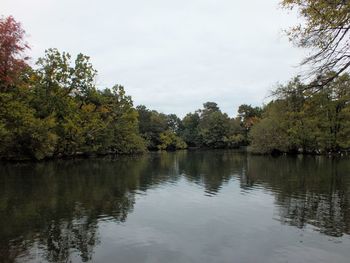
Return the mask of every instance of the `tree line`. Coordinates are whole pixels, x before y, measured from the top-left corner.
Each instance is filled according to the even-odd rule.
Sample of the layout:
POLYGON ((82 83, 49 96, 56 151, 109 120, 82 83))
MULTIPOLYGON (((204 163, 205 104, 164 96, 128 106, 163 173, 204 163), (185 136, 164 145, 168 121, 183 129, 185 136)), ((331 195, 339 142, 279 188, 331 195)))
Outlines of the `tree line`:
POLYGON ((123 86, 117 84, 111 88, 98 89, 95 82, 97 73, 87 56, 79 54, 74 58, 68 53, 52 49, 46 50, 44 56, 38 59, 34 66, 29 66, 27 52, 30 46, 24 41, 25 32, 12 16, 0 19, 0 159, 37 159, 96 154, 131 154, 140 153, 150 150, 175 150, 193 147, 198 148, 225 149, 249 146, 252 151, 257 153, 290 152, 317 153, 342 151, 350 148, 350 78, 347 72, 333 78, 332 72, 327 76, 330 80, 320 92, 317 87, 312 88, 297 77, 285 85, 281 85, 274 91, 273 100, 266 105, 259 107, 244 104, 240 106, 236 117, 230 117, 220 109, 215 102, 205 102, 203 108, 188 114, 182 119, 174 114, 166 114, 148 109, 143 105, 134 107, 132 98, 126 94, 123 86))
POLYGON ((325 85, 321 90, 316 92, 317 87, 313 88, 302 82, 298 76, 285 85, 278 87, 274 93, 276 98, 265 106, 264 105, 262 118, 251 130, 250 134, 251 148, 253 152, 264 153, 278 152, 297 153, 336 153, 342 151, 348 151, 350 148, 350 75, 345 73, 325 85))

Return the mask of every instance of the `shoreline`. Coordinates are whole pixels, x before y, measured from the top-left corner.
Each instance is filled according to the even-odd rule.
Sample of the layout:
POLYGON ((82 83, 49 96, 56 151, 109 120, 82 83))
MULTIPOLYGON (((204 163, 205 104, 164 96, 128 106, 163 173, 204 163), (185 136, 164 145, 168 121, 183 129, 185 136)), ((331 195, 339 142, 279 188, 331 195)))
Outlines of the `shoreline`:
POLYGON ((342 157, 346 157, 350 156, 350 150, 344 151, 346 150, 335 152, 319 153, 285 152, 261 153, 252 152, 247 146, 244 147, 228 149, 216 149, 208 148, 190 147, 187 149, 171 150, 149 150, 145 152, 141 153, 124 153, 120 154, 116 153, 108 153, 102 154, 92 153, 78 153, 74 155, 58 156, 54 156, 45 158, 40 160, 36 159, 27 158, 19 159, 5 159, 7 158, 0 159, 0 164, 15 163, 43 163, 51 161, 68 161, 72 160, 97 159, 109 158, 130 157, 138 157, 152 154, 167 153, 172 153, 185 151, 188 152, 199 152, 203 151, 207 152, 224 151, 232 151, 237 153, 254 155, 255 156, 269 156, 277 158, 283 156, 309 156, 342 157))

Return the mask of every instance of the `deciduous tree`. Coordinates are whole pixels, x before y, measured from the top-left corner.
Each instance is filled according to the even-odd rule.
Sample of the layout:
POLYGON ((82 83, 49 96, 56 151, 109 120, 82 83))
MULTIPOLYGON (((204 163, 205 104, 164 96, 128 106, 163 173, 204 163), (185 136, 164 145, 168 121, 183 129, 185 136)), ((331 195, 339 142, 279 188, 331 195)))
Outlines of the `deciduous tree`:
POLYGON ((283 0, 281 3, 284 8, 291 9, 296 9, 304 22, 292 28, 288 31, 290 38, 297 46, 311 50, 311 54, 301 63, 306 64, 312 67, 310 74, 313 77, 317 76, 316 80, 311 83, 308 87, 316 87, 318 90, 344 72, 349 72, 350 64, 350 1, 345 0, 283 0), (330 75, 326 73, 334 70, 335 74, 330 75))
POLYGON ((21 24, 15 20, 12 16, 0 18, 0 91, 4 91, 8 90, 10 86, 14 85, 20 78, 20 73, 28 66, 27 62, 29 58, 27 57, 25 52, 29 49, 29 45, 27 43, 24 39, 25 35, 25 32, 22 28, 21 24))

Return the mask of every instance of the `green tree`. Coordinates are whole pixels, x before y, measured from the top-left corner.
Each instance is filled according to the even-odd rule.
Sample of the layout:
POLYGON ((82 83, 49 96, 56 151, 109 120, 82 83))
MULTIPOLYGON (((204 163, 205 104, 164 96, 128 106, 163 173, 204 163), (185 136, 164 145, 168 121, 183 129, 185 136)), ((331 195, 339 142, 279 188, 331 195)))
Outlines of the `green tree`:
POLYGON ((178 134, 183 130, 183 125, 181 119, 175 114, 170 114, 168 115, 167 116, 167 123, 168 129, 172 131, 173 133, 178 134))
POLYGON ((30 48, 24 39, 25 32, 22 28, 20 23, 16 22, 12 16, 0 19, 0 123, 0 159, 24 159, 31 158, 42 159, 53 154, 57 139, 57 137, 52 129, 55 125, 55 120, 50 115, 43 118, 38 118, 36 110, 30 106, 33 96, 31 88, 33 72, 27 63, 28 58, 24 52, 30 48))
POLYGON ((253 126, 249 134, 250 142, 251 140, 250 150, 255 153, 272 153, 276 151, 281 152, 286 152, 290 151, 292 147, 292 143, 289 139, 287 131, 285 124, 284 117, 286 116, 284 112, 285 108, 285 101, 277 101, 273 102, 266 106, 265 113, 261 121, 253 126))
POLYGON ((244 130, 243 135, 244 133, 245 140, 247 144, 248 141, 248 134, 253 125, 255 125, 260 119, 262 115, 262 108, 258 107, 252 107, 251 105, 243 104, 239 106, 238 111, 238 117, 244 130))
POLYGON ((240 124, 238 119, 230 119, 226 113, 222 113, 216 102, 208 102, 203 104, 203 109, 201 109, 192 114, 192 113, 186 115, 182 122, 183 124, 183 129, 181 135, 184 140, 188 145, 192 146, 214 148, 236 148, 244 144, 244 138, 240 124))
POLYGON ((85 146, 89 139, 89 134, 91 134, 95 128, 94 126, 99 125, 97 113, 90 108, 93 101, 93 97, 97 92, 94 83, 96 72, 89 61, 89 57, 79 54, 72 64, 70 53, 61 53, 56 49, 50 49, 45 52, 45 56, 38 59, 34 85, 34 97, 32 103, 33 108, 37 111, 37 116, 41 118, 54 117, 56 121, 55 133, 59 136, 56 154, 73 155, 84 150, 85 146))
POLYGON ((124 86, 116 85, 111 90, 107 89, 103 91, 102 96, 104 98, 105 102, 101 111, 103 115, 103 119, 104 123, 107 123, 106 128, 101 131, 100 135, 98 135, 99 139, 102 143, 102 147, 99 151, 122 154, 139 153, 145 151, 145 142, 142 138, 139 132, 138 119, 138 114, 137 110, 133 108, 133 103, 130 96, 125 96, 124 86))
POLYGON ((222 113, 218 110, 205 115, 201 120, 199 127, 200 129, 200 133, 203 139, 204 146, 211 148, 225 148, 227 140, 229 136, 230 126, 230 121, 227 115, 222 113))
POLYGON ((187 148, 187 144, 178 136, 173 132, 169 130, 166 131, 161 133, 160 136, 160 145, 158 145, 158 148, 161 150, 170 150, 185 149, 187 148))
POLYGON ((41 159, 53 155, 57 140, 57 136, 52 130, 55 124, 55 120, 50 117, 40 119, 35 116, 35 110, 30 107, 29 103, 28 94, 23 95, 28 92, 22 91, 23 92, 13 90, 9 93, 0 93, 0 105, 1 109, 0 114, 0 158, 9 159, 26 159, 30 158, 41 159))
POLYGON ((325 152, 335 152, 349 149, 349 107, 350 102, 349 91, 350 78, 348 74, 343 75, 324 86, 322 90, 316 93, 309 90, 305 92, 305 88, 306 84, 301 83, 299 78, 295 78, 286 85, 279 87, 275 92, 277 99, 273 101, 265 108, 262 120, 253 127, 250 133, 251 145, 251 149, 256 152, 267 153, 275 151, 286 152, 320 153, 325 152))
POLYGON ((181 132, 181 136, 184 140, 189 146, 193 147, 197 146, 198 147, 202 144, 201 139, 199 132, 199 129, 200 117, 197 111, 194 113, 189 113, 182 119, 183 128, 181 132))
POLYGON ((155 111, 148 110, 144 105, 136 106, 139 116, 139 125, 140 133, 147 142, 149 150, 157 150, 159 145, 161 144, 160 138, 160 134, 168 129, 168 120, 166 115, 155 111))

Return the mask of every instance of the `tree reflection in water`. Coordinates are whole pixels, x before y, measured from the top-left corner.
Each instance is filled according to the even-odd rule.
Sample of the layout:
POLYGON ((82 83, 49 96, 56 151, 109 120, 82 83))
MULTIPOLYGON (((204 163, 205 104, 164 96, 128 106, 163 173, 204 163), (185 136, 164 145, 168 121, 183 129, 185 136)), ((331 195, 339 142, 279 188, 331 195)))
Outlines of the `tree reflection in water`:
POLYGON ((255 183, 261 184, 266 188, 274 192, 279 210, 280 221, 303 229, 308 224, 314 225, 322 233, 332 236, 341 236, 345 233, 350 235, 350 179, 349 175, 350 167, 349 159, 342 159, 330 158, 321 156, 313 157, 308 156, 295 158, 289 157, 270 158, 266 157, 256 156, 251 158, 248 166, 246 182, 251 185, 255 183))
POLYGON ((100 243, 98 227, 100 221, 111 220, 117 223, 125 222, 129 213, 133 210, 137 194, 171 183, 175 184, 182 178, 203 188, 204 194, 210 196, 219 195, 224 184, 239 183, 243 193, 264 189, 274 195, 277 214, 277 219, 286 224, 302 228, 309 224, 322 233, 331 236, 340 236, 350 233, 350 175, 350 162, 346 159, 333 159, 325 157, 278 157, 254 156, 230 151, 185 152, 152 154, 139 157, 124 157, 100 159, 56 161, 32 164, 2 164, 0 171, 0 258, 8 262, 20 261, 34 253, 39 253, 48 262, 68 262, 74 257, 86 262, 92 259, 95 247, 100 243))

